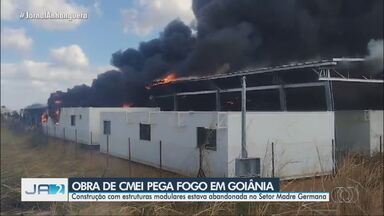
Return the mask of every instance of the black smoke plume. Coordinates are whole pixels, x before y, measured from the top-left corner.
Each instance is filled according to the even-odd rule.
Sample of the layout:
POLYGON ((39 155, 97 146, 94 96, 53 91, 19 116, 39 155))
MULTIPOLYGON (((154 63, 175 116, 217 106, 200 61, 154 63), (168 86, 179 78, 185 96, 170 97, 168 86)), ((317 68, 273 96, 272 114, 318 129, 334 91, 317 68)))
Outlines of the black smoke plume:
POLYGON ((111 64, 116 66, 118 70, 109 71, 99 75, 93 82, 91 86, 77 86, 65 92, 59 92, 53 93, 48 101, 50 107, 65 106, 121 106, 126 102, 140 107, 148 104, 148 96, 145 88, 146 84, 171 72, 177 73, 178 76, 199 75, 218 72, 226 64, 228 71, 233 71, 246 66, 269 65, 284 63, 291 61, 347 56, 348 57, 363 57, 367 55, 367 45, 370 40, 383 40, 383 0, 193 0, 193 8, 197 24, 195 30, 177 19, 168 24, 158 38, 140 44, 138 49, 129 48, 123 51, 118 51, 112 54, 111 64), (58 99, 63 102, 55 104, 58 99))

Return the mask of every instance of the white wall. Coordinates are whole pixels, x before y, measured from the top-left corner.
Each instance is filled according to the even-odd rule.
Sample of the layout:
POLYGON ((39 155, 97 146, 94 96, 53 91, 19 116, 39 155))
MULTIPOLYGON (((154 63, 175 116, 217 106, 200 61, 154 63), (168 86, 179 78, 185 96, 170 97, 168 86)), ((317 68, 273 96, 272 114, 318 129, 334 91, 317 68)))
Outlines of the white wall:
MULTIPOLYGON (((159 167, 160 161, 160 139, 162 142, 162 165, 163 169, 172 171, 191 176, 197 176, 199 165, 199 150, 197 147, 197 127, 216 128, 219 114, 215 112, 122 112, 118 113, 102 112, 100 125, 105 120, 111 121, 111 134, 109 137, 109 154, 127 159, 129 154, 128 143, 128 137, 131 142, 131 160, 152 166, 159 167), (151 141, 140 140, 139 133, 139 123, 151 124, 151 141)), ((217 150, 203 150, 203 170, 207 176, 227 176, 227 128, 221 128, 217 130, 217 150)), ((101 136, 100 151, 107 153, 107 136, 102 134, 101 136)), ((220 116, 222 121, 219 121, 221 125, 226 125, 226 114, 220 116)))
POLYGON ((342 156, 348 153, 356 153, 369 154, 370 150, 369 118, 369 114, 364 111, 336 111, 335 114, 336 143, 337 152, 342 156))
POLYGON ((49 135, 68 140, 73 141, 77 141, 79 143, 90 145, 99 145, 100 129, 102 125, 99 125, 100 121, 100 113, 104 111, 113 112, 118 112, 127 111, 131 112, 139 110, 159 110, 159 108, 113 108, 77 107, 66 107, 61 109, 59 122, 56 124, 47 124, 49 128, 48 129, 49 135), (71 125, 71 115, 75 115, 76 120, 74 126, 71 125))
POLYGON ((99 122, 103 123, 100 120, 100 116, 102 112, 129 112, 148 111, 158 111, 161 109, 159 108, 142 107, 122 108, 95 108, 91 107, 90 110, 90 115, 93 117, 89 119, 90 131, 92 131, 94 139, 93 142, 95 142, 95 144, 99 145, 100 143, 99 139, 102 132, 102 129, 103 125, 99 122))
MULTIPOLYGON (((275 176, 283 178, 289 178, 318 175, 332 171, 332 139, 334 139, 334 116, 332 112, 247 112, 247 147, 248 157, 258 157, 261 161, 261 175, 265 177, 272 175, 271 155, 271 143, 273 142, 275 146, 275 176)), ((234 176, 235 170, 235 159, 240 157, 241 153, 241 113, 231 113, 228 117, 228 159, 229 163, 228 170, 229 176, 234 176)))
MULTIPOLYGON (((111 120, 111 134, 109 138, 109 154, 119 157, 128 159, 129 152, 128 145, 130 139, 132 160, 138 162, 152 166, 159 167, 160 161, 160 139, 162 143, 162 165, 164 169, 195 177, 199 167, 199 150, 197 146, 197 127, 217 128, 217 151, 203 150, 203 169, 207 176, 234 176, 235 159, 240 157, 241 145, 241 112, 160 112, 158 108, 63 108, 60 117, 60 122, 55 125, 50 118, 44 128, 44 132, 51 136, 63 138, 65 129, 65 139, 75 141, 75 131, 77 131, 77 141, 86 144, 90 144, 90 135, 92 131, 92 144, 100 144, 100 151, 107 153, 107 136, 103 134, 103 120, 111 120), (140 140, 139 135, 139 123, 151 124, 151 141, 140 140), (76 126, 70 126, 70 115, 76 115, 76 126)), ((247 112, 247 145, 248 157, 257 157, 261 159, 261 173, 263 177, 271 176, 271 142, 275 144, 275 176, 286 178, 309 176, 330 172, 332 168, 332 139, 336 139, 336 147, 339 152, 348 151, 372 154, 380 150, 380 137, 383 137, 383 111, 348 111, 326 112, 247 112)))
POLYGON ((381 110, 374 111, 370 110, 365 111, 337 111, 335 114, 336 140, 336 144, 339 150, 342 152, 360 153, 368 155, 371 154, 371 155, 380 150, 380 136, 383 140, 383 111, 381 110))
POLYGON ((59 122, 55 126, 55 132, 54 136, 68 140, 73 141, 77 141, 78 143, 87 144, 91 144, 90 134, 89 119, 93 117, 90 115, 89 108, 78 107, 74 108, 63 108, 61 109, 59 122), (75 117, 75 125, 71 125, 71 117, 73 114, 75 117))
POLYGON ((381 151, 384 151, 383 136, 383 110, 377 111, 371 111, 373 110, 369 111, 370 127, 370 151, 371 155, 375 153, 380 151, 380 138, 381 140, 381 151))
POLYGON ((48 135, 51 136, 53 136, 53 129, 52 129, 54 126, 55 125, 52 119, 50 118, 48 118, 47 122, 42 124, 43 132, 48 135), (51 127, 51 131, 50 129, 51 127))
POLYGON ((89 144, 89 139, 88 135, 89 131, 89 112, 87 108, 63 108, 60 113, 60 118, 59 122, 55 124, 50 117, 46 125, 44 125, 44 132, 48 134, 49 136, 53 136, 59 138, 72 141, 76 141, 76 136, 79 143, 89 144), (71 126, 70 118, 71 114, 76 116, 76 126, 71 126), (81 119, 79 118, 81 114, 81 119), (77 132, 77 137, 76 135, 77 132))
MULTIPOLYGON (((199 166, 199 152, 197 146, 197 127, 215 128, 219 125, 217 132, 217 151, 207 150, 203 151, 204 170, 207 176, 234 176, 234 169, 235 159, 240 156, 241 131, 241 122, 240 113, 232 112, 228 113, 206 112, 144 112, 120 113, 102 112, 101 117, 101 125, 104 120, 111 120, 111 134, 109 138, 109 154, 128 159, 129 152, 128 145, 129 138, 131 143, 131 160, 156 167, 159 167, 159 142, 162 141, 162 164, 164 169, 192 176, 197 174, 199 166), (151 141, 139 140, 139 123, 149 123, 151 127, 151 141)), ((271 176, 271 143, 275 142, 275 175, 284 178, 300 177, 328 173, 332 171, 332 139, 334 139, 334 116, 332 112, 312 112, 308 113, 276 112, 247 113, 247 148, 249 157, 260 157, 262 165, 262 176, 271 176)), ((101 135, 101 142, 100 151, 107 153, 107 135, 101 135)))

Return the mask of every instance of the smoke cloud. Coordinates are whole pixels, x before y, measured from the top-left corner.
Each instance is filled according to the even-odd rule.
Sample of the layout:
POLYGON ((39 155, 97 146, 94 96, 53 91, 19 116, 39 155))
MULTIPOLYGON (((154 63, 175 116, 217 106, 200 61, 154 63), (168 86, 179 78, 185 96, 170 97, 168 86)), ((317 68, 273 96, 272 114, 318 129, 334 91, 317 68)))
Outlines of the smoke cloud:
POLYGON ((91 86, 78 86, 70 89, 65 93, 53 93, 48 103, 52 104, 53 98, 61 97, 63 106, 121 106, 125 101, 138 106, 147 104, 148 95, 144 86, 155 79, 160 78, 171 72, 175 73, 179 76, 200 75, 221 71, 233 71, 246 66, 269 65, 284 63, 297 60, 306 60, 315 58, 350 57, 363 57, 367 55, 367 59, 380 59, 377 54, 381 54, 382 60, 382 49, 377 52, 377 47, 382 46, 383 32, 383 0, 237 0, 194 0, 192 8, 196 18, 194 29, 177 19, 168 24, 158 38, 141 43, 138 49, 130 48, 118 51, 112 54, 111 64, 115 66, 120 70, 106 72, 93 81, 91 86))
POLYGON ((383 44, 383 40, 370 40, 367 47, 368 51, 368 55, 366 56, 366 60, 372 74, 380 74, 380 72, 382 76, 384 65, 383 44))

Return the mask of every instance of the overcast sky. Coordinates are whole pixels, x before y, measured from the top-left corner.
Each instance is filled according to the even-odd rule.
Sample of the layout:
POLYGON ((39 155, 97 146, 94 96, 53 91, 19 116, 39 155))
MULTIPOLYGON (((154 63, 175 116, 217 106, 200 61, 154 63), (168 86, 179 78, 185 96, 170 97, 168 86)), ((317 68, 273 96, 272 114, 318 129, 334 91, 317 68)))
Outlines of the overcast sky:
POLYGON ((34 103, 45 103, 51 92, 66 89, 82 83, 91 84, 92 80, 100 73, 113 68, 110 64, 111 54, 119 49, 136 48, 140 41, 147 40, 156 37, 165 25, 174 18, 179 18, 187 24, 191 23, 194 18, 191 8, 191 0, 133 0, 129 1, 123 0, 106 1, 98 0, 93 1, 47 0, 1 0, 1 104, 13 109, 19 109, 34 103), (43 13, 47 11, 54 13, 87 14, 87 19, 63 20, 21 19, 20 14, 24 12, 35 13, 43 13))

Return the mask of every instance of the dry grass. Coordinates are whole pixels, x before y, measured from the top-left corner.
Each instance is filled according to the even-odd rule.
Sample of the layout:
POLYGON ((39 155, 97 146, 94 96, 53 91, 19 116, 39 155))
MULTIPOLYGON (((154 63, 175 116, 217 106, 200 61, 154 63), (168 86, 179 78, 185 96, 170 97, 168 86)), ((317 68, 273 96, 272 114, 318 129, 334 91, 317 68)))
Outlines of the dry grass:
MULTIPOLYGON (((383 215, 383 158, 379 155, 372 158, 367 158, 354 156, 349 157, 334 176, 327 176, 282 182, 281 187, 282 191, 330 191, 337 186, 352 186, 358 188, 359 198, 357 202, 352 204, 322 203, 225 203, 221 202, 213 203, 176 203, 172 202, 162 203, 49 203, 20 202, 20 177, 100 177, 104 175, 110 177, 156 177, 160 176, 159 170, 146 166, 111 157, 108 169, 106 169, 106 157, 95 150, 84 150, 73 144, 31 132, 22 131, 16 124, 1 124, 1 215, 15 214, 32 215, 61 215, 65 214, 78 215, 383 215)), ((171 177, 177 174, 162 171, 161 176, 166 177, 171 177)))

